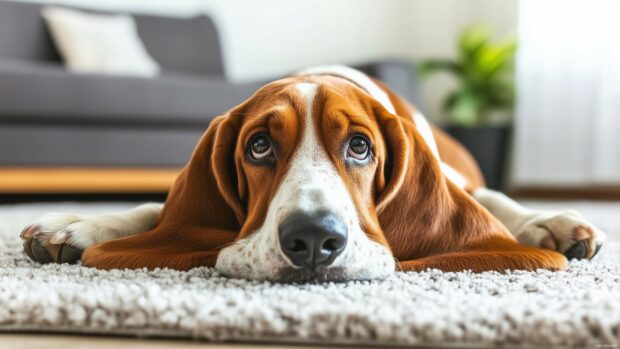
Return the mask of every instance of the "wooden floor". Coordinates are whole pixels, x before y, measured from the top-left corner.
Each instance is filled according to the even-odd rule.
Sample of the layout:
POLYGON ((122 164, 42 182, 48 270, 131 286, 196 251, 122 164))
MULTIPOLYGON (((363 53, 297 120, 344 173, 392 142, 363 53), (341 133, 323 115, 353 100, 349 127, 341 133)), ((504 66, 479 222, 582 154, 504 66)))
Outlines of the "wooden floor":
POLYGON ((175 168, 4 168, 0 167, 0 193, 10 194, 45 193, 157 193, 166 193, 178 175, 181 169, 175 168))

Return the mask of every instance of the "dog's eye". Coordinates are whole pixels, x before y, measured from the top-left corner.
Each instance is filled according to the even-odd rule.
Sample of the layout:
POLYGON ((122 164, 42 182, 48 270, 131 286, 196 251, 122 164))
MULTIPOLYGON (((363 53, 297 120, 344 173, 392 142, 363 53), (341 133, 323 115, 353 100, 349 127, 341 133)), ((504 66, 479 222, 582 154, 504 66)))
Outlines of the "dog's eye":
POLYGON ((369 141, 365 138, 361 136, 354 136, 349 142, 349 146, 347 152, 347 156, 348 156, 357 160, 363 160, 367 158, 370 152, 369 141))
POLYGON ((252 138, 249 145, 251 157, 257 160, 263 159, 268 157, 272 155, 273 153, 269 139, 264 135, 259 135, 252 138))

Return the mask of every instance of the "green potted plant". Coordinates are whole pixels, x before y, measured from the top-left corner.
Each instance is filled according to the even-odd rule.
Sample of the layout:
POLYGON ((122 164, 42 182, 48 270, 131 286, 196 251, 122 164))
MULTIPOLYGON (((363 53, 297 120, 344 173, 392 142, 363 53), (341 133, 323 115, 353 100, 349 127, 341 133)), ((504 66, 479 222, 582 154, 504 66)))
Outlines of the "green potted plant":
POLYGON ((449 73, 457 79, 458 87, 447 95, 443 103, 443 116, 446 131, 469 149, 479 163, 489 187, 501 189, 513 109, 515 97, 514 88, 514 57, 517 44, 514 36, 494 43, 491 39, 491 31, 485 26, 477 25, 465 29, 458 39, 458 55, 456 59, 433 59, 422 62, 419 68, 422 77, 441 72, 449 73))

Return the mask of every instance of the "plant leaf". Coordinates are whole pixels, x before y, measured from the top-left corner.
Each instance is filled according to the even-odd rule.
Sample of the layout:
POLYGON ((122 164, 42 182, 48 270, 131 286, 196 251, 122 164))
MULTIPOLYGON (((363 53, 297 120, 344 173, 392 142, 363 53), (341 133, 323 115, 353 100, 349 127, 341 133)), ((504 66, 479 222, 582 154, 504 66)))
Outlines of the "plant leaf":
POLYGON ((460 53, 461 57, 464 61, 468 61, 477 55, 478 51, 483 47, 490 41, 491 35, 489 27, 484 25, 474 25, 466 28, 460 36, 458 42, 458 46, 460 53))
POLYGON ((517 48, 517 44, 516 40, 512 39, 499 44, 489 45, 480 50, 476 59, 476 69, 480 72, 480 76, 489 77, 497 73, 504 68, 508 68, 511 63, 517 48))

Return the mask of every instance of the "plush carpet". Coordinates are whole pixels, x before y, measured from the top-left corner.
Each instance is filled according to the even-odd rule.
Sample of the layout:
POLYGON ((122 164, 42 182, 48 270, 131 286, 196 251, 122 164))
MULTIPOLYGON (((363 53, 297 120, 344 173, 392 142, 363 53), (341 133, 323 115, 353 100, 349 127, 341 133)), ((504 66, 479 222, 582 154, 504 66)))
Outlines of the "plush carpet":
POLYGON ((338 343, 494 346, 584 346, 610 348, 620 345, 620 203, 530 203, 537 208, 577 208, 609 234, 609 240, 593 262, 572 262, 565 272, 462 273, 444 273, 437 271, 418 273, 397 273, 386 281, 295 285, 262 283, 223 278, 207 267, 185 272, 166 270, 100 271, 75 265, 39 265, 29 261, 23 253, 18 233, 33 218, 47 211, 98 212, 127 208, 131 204, 29 204, 0 206, 0 331, 84 332, 144 336, 170 336, 212 340, 308 341, 338 343))

